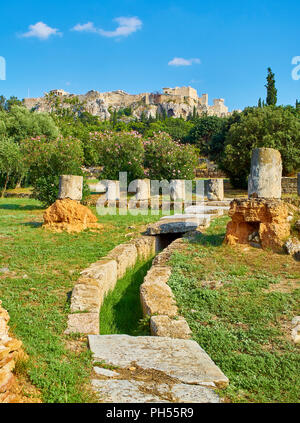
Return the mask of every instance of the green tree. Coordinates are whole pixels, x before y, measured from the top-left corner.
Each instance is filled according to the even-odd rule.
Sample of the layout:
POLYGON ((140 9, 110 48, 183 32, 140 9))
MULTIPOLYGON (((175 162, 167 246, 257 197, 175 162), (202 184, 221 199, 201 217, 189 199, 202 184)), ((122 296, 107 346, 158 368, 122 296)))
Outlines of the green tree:
POLYGON ((300 167, 300 119, 296 112, 295 108, 287 107, 273 107, 267 106, 260 109, 255 107, 246 109, 239 115, 239 119, 231 125, 227 133, 225 143, 224 155, 221 161, 221 167, 228 174, 233 185, 237 187, 246 187, 250 168, 252 149, 260 147, 268 147, 276 149, 280 151, 283 163, 283 174, 288 175, 297 171, 300 167))
POLYGON ((10 139, 1 137, 0 140, 0 175, 4 180, 4 185, 1 192, 1 197, 3 197, 7 188, 8 183, 12 175, 13 176, 18 177, 22 175, 25 170, 25 166, 24 165, 22 156, 19 145, 14 142, 10 139))
POLYGON ((187 136, 185 140, 190 143, 196 145, 200 149, 200 153, 207 156, 209 155, 210 147, 210 143, 213 136, 218 134, 222 130, 224 123, 224 119, 216 116, 203 116, 198 118, 187 136))
POLYGON ((49 139, 53 139, 59 136, 60 133, 51 116, 46 113, 38 113, 32 112, 21 106, 12 106, 8 112, 4 111, 0 111, 0 135, 2 135, 12 139, 17 142, 18 142, 29 137, 34 137, 44 135, 49 139))
POLYGON ((267 106, 271 106, 271 105, 275 106, 277 103, 277 90, 275 86, 275 75, 272 71, 271 68, 268 68, 267 83, 265 86, 267 89, 267 93, 266 102, 267 106))
POLYGON ((84 157, 82 143, 78 140, 71 137, 64 138, 60 137, 53 140, 50 140, 45 137, 36 137, 21 141, 21 149, 25 164, 29 171, 29 177, 34 189, 34 196, 38 199, 46 206, 52 204, 57 198, 59 186, 59 176, 65 174, 82 175, 81 165, 83 165, 84 157))

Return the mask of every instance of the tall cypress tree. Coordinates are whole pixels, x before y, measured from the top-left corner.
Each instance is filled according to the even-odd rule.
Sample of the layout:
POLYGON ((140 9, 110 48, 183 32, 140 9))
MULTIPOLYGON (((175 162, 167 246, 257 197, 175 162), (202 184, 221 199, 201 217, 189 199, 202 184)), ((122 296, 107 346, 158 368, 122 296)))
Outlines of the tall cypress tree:
POLYGON ((262 106, 262 102, 261 98, 259 98, 258 103, 258 107, 261 108, 262 106))
POLYGON ((272 71, 271 68, 268 68, 267 83, 265 86, 267 89, 267 94, 266 103, 269 107, 269 105, 273 105, 275 106, 277 102, 277 90, 275 86, 275 75, 272 71))

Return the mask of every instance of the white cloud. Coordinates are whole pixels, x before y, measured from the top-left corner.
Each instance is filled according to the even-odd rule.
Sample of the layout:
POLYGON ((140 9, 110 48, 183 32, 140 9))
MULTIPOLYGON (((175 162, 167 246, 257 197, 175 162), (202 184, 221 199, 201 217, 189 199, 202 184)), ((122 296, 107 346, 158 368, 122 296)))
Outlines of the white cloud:
POLYGON ((201 62, 199 58, 184 59, 184 58, 175 57, 175 58, 168 62, 168 65, 171 66, 190 66, 193 64, 200 64, 201 62))
POLYGON ((24 33, 20 36, 25 38, 34 37, 44 40, 48 39, 51 35, 62 35, 59 31, 59 30, 55 28, 51 28, 51 27, 42 22, 39 22, 34 25, 30 25, 29 27, 29 31, 25 33, 24 33))
POLYGON ((97 30, 92 22, 89 22, 85 24, 78 24, 73 27, 72 30, 80 32, 97 32, 97 30))
POLYGON ((119 17, 114 19, 118 24, 118 27, 113 31, 106 31, 100 28, 96 28, 92 22, 89 22, 85 24, 77 24, 72 30, 80 32, 93 32, 105 37, 124 37, 129 35, 142 28, 142 22, 139 18, 135 17, 119 17))

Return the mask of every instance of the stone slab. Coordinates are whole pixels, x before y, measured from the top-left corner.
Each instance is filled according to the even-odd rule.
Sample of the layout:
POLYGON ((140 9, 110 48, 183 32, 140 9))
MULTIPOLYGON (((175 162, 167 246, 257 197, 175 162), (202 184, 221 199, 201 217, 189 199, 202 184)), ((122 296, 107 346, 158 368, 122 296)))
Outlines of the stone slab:
POLYGON ((164 216, 159 220, 162 221, 175 221, 179 220, 185 222, 191 221, 192 222, 196 221, 197 218, 200 222, 201 220, 209 218, 208 213, 206 214, 205 215, 204 211, 203 209, 201 213, 180 214, 176 214, 168 216, 164 216))
POLYGON ((158 384, 156 383, 142 382, 134 380, 120 380, 116 379, 104 380, 99 380, 93 379, 92 384, 93 388, 98 392, 100 401, 107 403, 165 403, 169 402, 188 403, 220 403, 219 396, 215 393, 213 389, 197 385, 177 384, 170 386, 164 383, 158 384))
POLYGON ((98 392, 100 401, 102 401, 105 403, 165 403, 169 401, 161 400, 159 396, 153 394, 149 394, 142 392, 139 388, 140 384, 138 382, 129 380, 116 380, 92 380, 92 385, 94 389, 98 392))
POLYGON ((152 369, 161 371, 172 377, 177 379, 184 383, 200 385, 205 385, 210 384, 219 387, 226 387, 229 383, 228 379, 207 354, 196 342, 191 340, 175 339, 164 337, 134 337, 126 335, 89 335, 89 342, 90 348, 96 360, 103 360, 109 364, 123 368, 128 367, 134 362, 139 366, 145 369, 152 369))
POLYGON ((189 214, 187 215, 194 214, 212 214, 223 215, 226 210, 227 212, 230 208, 228 204, 228 206, 212 206, 202 205, 204 206, 198 205, 200 206, 191 206, 187 207, 184 211, 184 214, 189 214))
POLYGON ((169 220, 161 220, 154 224, 148 226, 146 234, 153 235, 175 233, 185 233, 196 230, 200 226, 208 227, 210 220, 210 216, 206 215, 205 217, 199 218, 195 217, 189 218, 174 218, 169 220))
POLYGON ((214 391, 213 389, 206 388, 202 386, 197 385, 177 384, 172 387, 171 391, 172 395, 178 402, 183 403, 220 403, 220 399, 218 395, 214 391))

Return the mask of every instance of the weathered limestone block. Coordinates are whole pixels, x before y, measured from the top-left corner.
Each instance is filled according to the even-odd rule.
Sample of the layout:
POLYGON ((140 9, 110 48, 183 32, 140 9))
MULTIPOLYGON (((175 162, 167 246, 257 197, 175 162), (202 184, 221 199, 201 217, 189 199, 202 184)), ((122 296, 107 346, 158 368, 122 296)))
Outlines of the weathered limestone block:
POLYGON ((178 313, 178 309, 176 305, 175 299, 171 289, 165 282, 155 280, 153 281, 148 281, 143 283, 140 288, 140 295, 143 312, 143 314, 151 316, 156 314, 159 315, 165 315, 171 317, 175 317, 178 313))
POLYGON ((208 200, 215 201, 223 201, 224 199, 224 183, 223 179, 219 178, 214 178, 216 179, 211 179, 205 180, 205 195, 207 196, 208 200))
POLYGON ((104 182, 106 185, 106 200, 109 202, 115 202, 120 199, 120 185, 119 181, 109 180, 104 181, 104 182))
POLYGON ((296 260, 300 261, 300 240, 296 238, 289 238, 284 245, 284 247, 285 249, 288 254, 293 256, 296 260))
POLYGON ((229 214, 232 220, 227 225, 227 230, 225 240, 229 245, 242 244, 249 244, 253 235, 258 236, 262 248, 270 248, 274 250, 281 250, 285 240, 290 235, 290 225, 288 221, 288 206, 280 200, 272 199, 264 199, 236 199, 231 202, 229 214))
POLYGON ((82 176, 72 175, 62 175, 61 177, 60 175, 59 193, 58 197, 59 199, 63 199, 68 198, 72 200, 81 201, 82 197, 83 183, 83 178, 82 176))
POLYGON ((87 278, 81 277, 73 288, 71 300, 71 312, 76 312, 81 311, 98 313, 104 298, 104 293, 101 289, 97 280, 91 278, 87 278))
POLYGON ((91 312, 99 312, 101 306, 105 297, 109 291, 113 290, 117 281, 117 262, 114 260, 102 259, 81 272, 81 275, 73 289, 71 300, 71 311, 74 312, 84 311, 91 312))
POLYGON ((281 155, 279 151, 271 148, 257 148, 252 151, 251 168, 250 175, 248 181, 248 195, 250 199, 252 197, 257 198, 281 198, 281 188, 282 164, 281 155))
POLYGON ((292 329, 291 333, 292 339, 295 344, 299 344, 300 342, 300 316, 296 316, 292 319, 291 326, 292 324, 292 329))
POLYGON ((136 263, 138 254, 136 245, 127 243, 129 244, 122 244, 114 248, 107 256, 107 258, 117 261, 117 275, 118 279, 122 278, 125 274, 128 269, 134 267, 136 263))
POLYGON ((68 323, 67 328, 64 333, 67 334, 75 333, 79 333, 93 335, 98 335, 100 331, 99 324, 99 313, 77 313, 73 314, 69 314, 68 319, 68 323))
POLYGON ((185 197, 185 180, 181 180, 177 179, 178 180, 171 180, 170 183, 170 195, 171 201, 184 201, 185 197))
POLYGON ((152 316, 150 320, 150 324, 151 334, 154 336, 167 337, 179 339, 189 339, 192 333, 186 321, 183 317, 179 317, 176 319, 163 315, 158 315, 156 316, 152 316))
POLYGON ((80 232, 86 229, 93 229, 98 230, 102 228, 102 225, 98 223, 97 217, 93 214, 89 208, 82 205, 76 201, 68 198, 63 199, 59 199, 48 208, 44 213, 44 228, 59 232, 63 231, 72 232, 80 232))
POLYGON ((117 276, 117 263, 115 260, 107 259, 102 259, 92 264, 86 269, 81 272, 82 277, 92 278, 97 281, 102 292, 103 292, 104 297, 109 291, 113 290, 117 282, 118 277, 117 276))
MULTIPOLYGON (((144 279, 144 283, 146 283, 150 284, 155 282, 159 282, 167 284, 168 281, 171 275, 171 268, 167 266, 165 266, 153 265, 147 273, 146 277, 144 279)), ((161 256, 161 254, 158 255, 161 256)), ((155 263, 157 263, 156 260, 155 263)))
POLYGON ((156 247, 157 241, 156 243, 156 238, 151 236, 143 236, 139 238, 133 241, 133 242, 137 249, 138 258, 142 260, 146 260, 150 258, 155 255, 156 251, 156 247))

